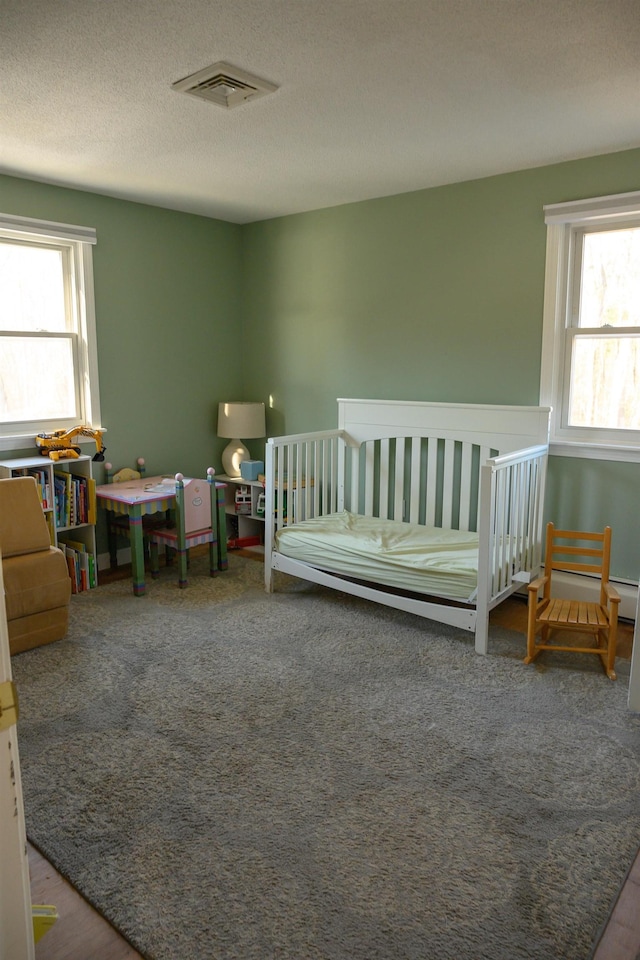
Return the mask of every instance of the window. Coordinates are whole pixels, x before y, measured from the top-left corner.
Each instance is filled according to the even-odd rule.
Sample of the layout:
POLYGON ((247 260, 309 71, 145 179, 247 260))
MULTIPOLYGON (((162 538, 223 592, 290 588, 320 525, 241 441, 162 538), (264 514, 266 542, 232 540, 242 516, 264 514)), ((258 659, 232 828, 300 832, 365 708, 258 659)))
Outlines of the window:
POLYGON ((9 448, 30 443, 37 433, 70 428, 81 423, 99 427, 100 419, 91 250, 96 238, 94 229, 0 215, 0 447, 9 448))
POLYGON ((544 207, 548 230, 541 385, 541 403, 553 406, 551 436, 555 452, 571 455, 601 457, 609 459, 640 459, 640 195, 635 193, 544 207))

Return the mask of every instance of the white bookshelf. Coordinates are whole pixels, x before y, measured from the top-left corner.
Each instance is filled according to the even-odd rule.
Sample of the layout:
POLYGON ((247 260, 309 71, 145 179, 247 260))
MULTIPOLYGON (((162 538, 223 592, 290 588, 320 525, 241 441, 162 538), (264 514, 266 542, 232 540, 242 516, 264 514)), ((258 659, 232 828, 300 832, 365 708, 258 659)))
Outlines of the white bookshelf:
POLYGON ((240 477, 234 478, 224 475, 216 475, 216 481, 226 484, 225 491, 225 512, 227 520, 227 538, 230 540, 259 537, 261 544, 264 540, 264 483, 259 480, 247 480, 240 477))
POLYGON ((54 461, 42 456, 10 459, 0 461, 0 479, 23 476, 33 476, 36 481, 52 544, 61 549, 69 556, 69 550, 92 557, 91 564, 93 569, 92 582, 97 583, 97 563, 95 530, 96 512, 95 480, 93 476, 92 457, 81 454, 78 458, 54 461), (56 497, 56 481, 58 481, 58 497, 56 497), (73 544, 82 545, 74 549, 73 544))

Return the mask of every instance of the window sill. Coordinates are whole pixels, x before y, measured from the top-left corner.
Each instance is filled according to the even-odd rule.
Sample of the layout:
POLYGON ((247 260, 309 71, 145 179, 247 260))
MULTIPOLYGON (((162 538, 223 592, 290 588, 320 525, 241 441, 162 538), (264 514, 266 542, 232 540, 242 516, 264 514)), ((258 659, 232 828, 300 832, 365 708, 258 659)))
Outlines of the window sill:
POLYGON ((591 443, 563 441, 550 441, 550 455, 555 456, 625 462, 640 462, 640 446, 608 445, 591 443))
MULTIPOLYGON (((5 451, 17 451, 31 449, 37 450, 34 434, 31 433, 27 435, 18 435, 12 436, 8 435, 0 436, 0 450, 5 451)), ((89 444, 95 446, 95 439, 88 437, 82 436, 74 440, 74 445, 80 446, 85 444, 89 444)), ((105 434, 107 432, 105 428, 95 428, 105 434)))
POLYGON ((16 435, 12 436, 10 435, 0 436, 0 450, 20 450, 35 447, 35 439, 33 433, 26 435, 16 435))

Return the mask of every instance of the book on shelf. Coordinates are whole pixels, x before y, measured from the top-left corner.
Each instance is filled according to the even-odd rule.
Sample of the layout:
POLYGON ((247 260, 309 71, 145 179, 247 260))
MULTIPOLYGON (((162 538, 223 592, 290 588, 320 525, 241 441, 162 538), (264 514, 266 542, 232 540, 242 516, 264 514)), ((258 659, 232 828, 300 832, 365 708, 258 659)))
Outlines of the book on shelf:
POLYGON ((66 471, 54 471, 56 523, 59 528, 73 527, 85 524, 91 524, 95 525, 97 518, 96 484, 95 479, 82 476, 78 476, 66 471))
POLYGON ((55 505, 56 513, 56 525, 59 527, 70 527, 72 490, 72 476, 69 472, 60 470, 54 470, 55 505))
POLYGON ((51 486, 49 480, 49 474, 46 469, 34 469, 25 470, 25 476, 31 476, 36 482, 38 493, 43 510, 48 510, 52 508, 51 486))
POLYGON ((89 577, 89 588, 92 589, 97 587, 97 582, 96 559, 93 553, 88 553, 89 577))
POLYGON ((89 576, 89 571, 88 554, 85 550, 81 552, 77 552, 77 559, 79 567, 80 590, 84 591, 90 589, 89 576))
POLYGON ((76 551, 68 547, 61 541, 60 547, 64 552, 67 564, 69 575, 71 582, 71 588, 72 594, 77 594, 79 591, 79 572, 76 560, 76 551))
POLYGON ((72 592, 76 593, 97 587, 95 560, 94 556, 83 542, 62 538, 59 541, 60 548, 64 551, 72 584, 72 592))

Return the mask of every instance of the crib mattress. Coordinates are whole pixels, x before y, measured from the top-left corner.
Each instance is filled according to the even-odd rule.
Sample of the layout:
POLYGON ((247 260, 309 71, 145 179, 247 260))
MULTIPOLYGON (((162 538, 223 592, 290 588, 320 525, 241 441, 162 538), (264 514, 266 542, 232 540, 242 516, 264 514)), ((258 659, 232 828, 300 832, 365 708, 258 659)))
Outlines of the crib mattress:
POLYGON ((282 529, 276 533, 276 550, 284 556, 307 563, 326 571, 409 591, 460 600, 470 600, 477 587, 478 534, 362 516, 343 511, 339 513, 307 520, 282 529))

